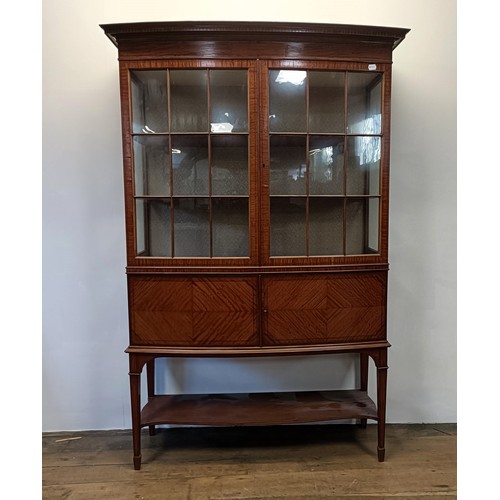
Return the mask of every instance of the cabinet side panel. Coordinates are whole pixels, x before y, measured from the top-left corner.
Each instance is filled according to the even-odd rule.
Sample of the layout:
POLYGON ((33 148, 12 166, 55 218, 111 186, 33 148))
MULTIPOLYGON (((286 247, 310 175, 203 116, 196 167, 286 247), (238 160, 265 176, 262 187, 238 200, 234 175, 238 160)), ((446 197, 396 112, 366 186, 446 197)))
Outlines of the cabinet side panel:
POLYGON ((315 344, 361 342, 386 339, 385 313, 386 305, 386 272, 373 272, 343 273, 304 277, 291 276, 265 278, 263 281, 265 318, 263 335, 264 345, 306 345, 315 344))
POLYGON ((257 282, 255 278, 223 278, 155 277, 129 276, 130 335, 131 345, 201 347, 234 346, 258 346, 258 332, 256 316, 257 304, 257 282))

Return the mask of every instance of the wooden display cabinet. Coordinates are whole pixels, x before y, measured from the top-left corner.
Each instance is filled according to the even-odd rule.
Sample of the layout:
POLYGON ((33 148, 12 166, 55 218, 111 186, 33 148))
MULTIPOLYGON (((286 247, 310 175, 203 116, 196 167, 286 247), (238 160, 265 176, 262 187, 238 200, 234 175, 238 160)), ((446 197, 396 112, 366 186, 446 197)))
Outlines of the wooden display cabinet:
POLYGON ((130 335, 129 348, 134 460, 136 470, 141 466, 140 427, 164 424, 247 425, 298 423, 342 419, 375 419, 378 423, 378 460, 384 460, 387 355, 386 312, 388 257, 389 146, 392 51, 410 30, 397 28, 297 23, 169 22, 101 25, 119 52, 122 118, 130 335), (154 384, 154 360, 159 357, 217 357, 297 355, 357 352, 360 360, 360 386, 357 390, 271 394, 199 395, 156 395, 154 384), (368 359, 373 358, 377 371, 377 405, 367 395, 368 359), (141 409, 140 378, 145 365, 148 378, 148 403, 141 409))

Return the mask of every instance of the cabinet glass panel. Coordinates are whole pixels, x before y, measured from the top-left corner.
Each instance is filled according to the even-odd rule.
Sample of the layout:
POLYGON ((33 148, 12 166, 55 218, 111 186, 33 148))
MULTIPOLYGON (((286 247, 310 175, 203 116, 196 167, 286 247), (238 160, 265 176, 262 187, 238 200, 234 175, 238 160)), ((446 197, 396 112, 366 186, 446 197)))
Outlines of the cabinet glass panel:
POLYGON ((270 191, 271 195, 306 194, 306 167, 307 163, 306 148, 306 136, 272 136, 270 139, 270 191))
POLYGON ((171 135, 172 147, 173 189, 173 195, 209 195, 208 147, 208 136, 203 135, 181 136, 171 135))
POLYGON ((248 195, 248 179, 249 175, 248 162, 248 140, 247 136, 239 136, 221 135, 211 137, 211 166, 212 194, 217 195, 248 195))
POLYGON ((165 136, 135 136, 133 140, 135 181, 135 192, 136 196, 152 195, 157 196, 170 196, 170 163, 169 138, 165 136))
POLYGON ((174 249, 175 257, 209 257, 210 253, 210 233, 209 198, 182 198, 178 199, 174 199, 174 249))
POLYGON ((137 255, 142 256, 171 256, 170 226, 170 202, 165 200, 136 199, 136 239, 137 255))
POLYGON ((358 72, 360 73, 349 72, 347 76, 348 82, 347 125, 347 130, 349 134, 381 134, 381 125, 382 77, 380 73, 366 72, 358 72))
POLYGON ((347 200, 346 211, 346 252, 348 255, 359 254, 368 254, 377 253, 379 248, 378 242, 379 222, 379 198, 355 198, 347 200))
POLYGON ((345 122, 345 72, 310 71, 308 72, 309 84, 309 131, 313 133, 344 133, 345 122))
POLYGON ((130 71, 130 78, 132 101, 132 129, 133 133, 159 133, 168 131, 168 98, 167 71, 130 71))
POLYGON ((307 123, 306 102, 306 79, 307 75, 306 71, 286 70, 269 70, 269 130, 272 132, 305 132, 307 123))
POLYGON ((339 195, 344 193, 344 138, 333 136, 311 136, 309 144, 309 195, 339 195))
POLYGON ((273 256, 306 256, 306 197, 271 197, 270 204, 270 254, 273 256))
POLYGON ((380 173, 381 145, 381 137, 359 136, 347 138, 347 161, 346 165, 347 175, 347 194, 370 195, 379 195, 380 173))
POLYGON ((343 255, 343 218, 344 202, 343 198, 319 198, 311 197, 309 200, 309 255, 343 255))
POLYGON ((212 198, 212 219, 213 257, 245 257, 249 255, 249 222, 248 199, 244 198, 212 198))
POLYGON ((171 126, 172 132, 208 132, 208 89, 207 82, 208 78, 206 70, 170 70, 170 94, 171 126))
POLYGON ((247 70, 210 70, 210 102, 211 106, 210 123, 212 133, 243 132, 248 131, 248 102, 247 95, 248 91, 247 76, 247 70))

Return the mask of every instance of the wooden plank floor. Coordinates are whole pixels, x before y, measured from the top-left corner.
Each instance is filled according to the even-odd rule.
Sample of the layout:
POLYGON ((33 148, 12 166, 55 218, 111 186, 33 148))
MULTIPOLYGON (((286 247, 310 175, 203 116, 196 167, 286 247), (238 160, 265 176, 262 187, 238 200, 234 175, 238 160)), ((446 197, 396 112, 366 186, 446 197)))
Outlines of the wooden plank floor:
POLYGON ((131 431, 104 431, 43 434, 43 498, 80 500, 97 499, 262 499, 267 498, 292 499, 316 499, 330 497, 350 499, 372 499, 393 498, 414 499, 423 497, 456 498, 456 426, 452 424, 429 425, 387 425, 386 462, 378 463, 376 456, 376 424, 364 429, 351 425, 325 425, 233 428, 181 428, 161 429, 151 438, 144 429, 142 436, 143 465, 140 471, 133 471, 131 431))

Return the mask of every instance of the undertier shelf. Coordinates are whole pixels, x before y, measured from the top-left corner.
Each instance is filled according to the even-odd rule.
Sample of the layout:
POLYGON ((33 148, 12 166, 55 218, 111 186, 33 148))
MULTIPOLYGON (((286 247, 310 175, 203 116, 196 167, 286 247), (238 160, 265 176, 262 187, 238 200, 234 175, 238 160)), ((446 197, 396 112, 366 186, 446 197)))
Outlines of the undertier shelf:
POLYGON ((365 391, 357 390, 342 390, 336 391, 292 392, 270 393, 194 395, 160 395, 151 397, 141 412, 141 426, 164 424, 223 426, 248 426, 290 424, 361 418, 377 419, 377 410, 375 404, 365 391))

